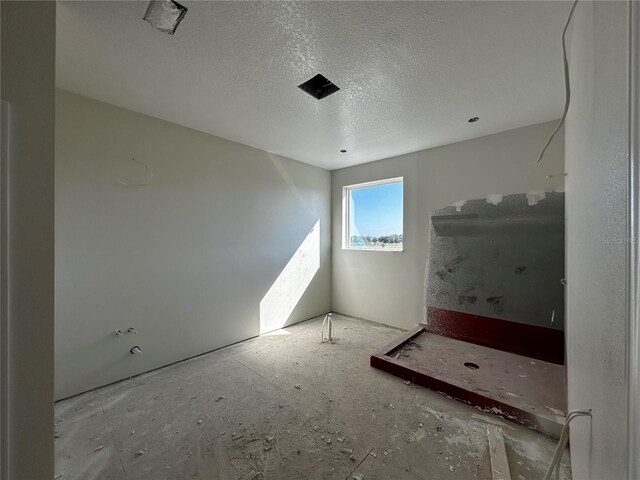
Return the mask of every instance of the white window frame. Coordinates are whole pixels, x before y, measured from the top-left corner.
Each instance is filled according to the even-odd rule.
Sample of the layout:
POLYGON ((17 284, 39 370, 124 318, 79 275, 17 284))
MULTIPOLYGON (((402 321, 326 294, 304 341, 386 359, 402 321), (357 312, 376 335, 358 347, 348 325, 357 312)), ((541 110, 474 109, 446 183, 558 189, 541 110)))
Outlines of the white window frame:
POLYGON ((397 177, 349 185, 342 187, 342 249, 347 250, 400 253, 404 251, 404 176, 397 177), (378 186, 393 183, 402 183, 402 204, 403 222, 402 227, 403 243, 401 249, 388 249, 383 247, 371 248, 363 248, 353 247, 349 245, 349 240, 351 235, 350 230, 350 191, 363 188, 378 186))

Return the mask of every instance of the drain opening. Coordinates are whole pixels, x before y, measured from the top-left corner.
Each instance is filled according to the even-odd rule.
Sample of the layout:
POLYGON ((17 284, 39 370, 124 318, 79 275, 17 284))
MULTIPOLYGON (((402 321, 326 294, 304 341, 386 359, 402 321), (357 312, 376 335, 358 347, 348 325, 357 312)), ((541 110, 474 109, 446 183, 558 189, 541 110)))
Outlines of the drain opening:
POLYGON ((464 365, 465 366, 470 369, 475 370, 479 369, 480 368, 479 365, 476 364, 471 362, 465 362, 464 365))

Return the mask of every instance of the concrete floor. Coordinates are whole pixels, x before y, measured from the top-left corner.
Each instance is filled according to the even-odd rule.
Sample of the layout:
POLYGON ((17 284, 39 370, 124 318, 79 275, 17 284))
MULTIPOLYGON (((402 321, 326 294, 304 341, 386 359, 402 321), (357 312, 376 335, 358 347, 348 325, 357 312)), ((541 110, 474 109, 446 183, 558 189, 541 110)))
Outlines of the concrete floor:
MULTIPOLYGON (((513 480, 540 479, 552 455, 555 442, 544 436, 370 367, 369 356, 400 334, 398 329, 334 314, 338 343, 320 344, 322 317, 286 328, 280 335, 263 336, 66 400, 56 403, 56 479, 169 479, 196 478, 208 480, 255 479, 491 479, 486 426, 492 424, 502 426, 513 480)), ((562 479, 571 478, 565 454, 562 479)))

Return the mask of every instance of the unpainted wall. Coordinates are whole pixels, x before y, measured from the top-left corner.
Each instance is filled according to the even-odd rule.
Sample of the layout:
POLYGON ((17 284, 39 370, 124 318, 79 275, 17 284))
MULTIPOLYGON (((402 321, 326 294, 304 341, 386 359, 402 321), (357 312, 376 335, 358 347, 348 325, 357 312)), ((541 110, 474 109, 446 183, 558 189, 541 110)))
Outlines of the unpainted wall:
POLYGON ((507 195, 496 205, 487 202, 486 198, 467 201, 464 205, 450 206, 436 211, 432 217, 426 302, 428 306, 562 330, 564 329, 564 288, 565 242, 564 193, 551 191, 538 200, 541 194, 532 192, 529 200, 525 193, 507 195))
POLYGON ((539 152, 557 122, 547 122, 410 154, 338 170, 332 172, 333 253, 332 278, 333 309, 341 313, 369 319, 408 329, 424 319, 425 303, 425 274, 430 243, 429 237, 430 219, 433 212, 461 200, 485 197, 490 194, 509 194, 540 190, 550 192, 564 190, 564 150, 562 133, 555 138, 542 162, 536 163, 539 152), (342 186, 400 176, 404 176, 404 252, 359 251, 342 249, 342 186))
POLYGON ((269 315, 269 330, 330 311, 330 175, 327 171, 140 114, 58 90, 56 120, 56 319, 55 346, 56 398, 61 398, 261 334, 261 316, 269 315), (287 311, 268 312, 275 298, 287 311), (148 183, 150 174, 141 162, 149 167, 154 175, 147 186, 124 186, 148 183), (133 356, 129 350, 139 344, 143 354, 133 356))

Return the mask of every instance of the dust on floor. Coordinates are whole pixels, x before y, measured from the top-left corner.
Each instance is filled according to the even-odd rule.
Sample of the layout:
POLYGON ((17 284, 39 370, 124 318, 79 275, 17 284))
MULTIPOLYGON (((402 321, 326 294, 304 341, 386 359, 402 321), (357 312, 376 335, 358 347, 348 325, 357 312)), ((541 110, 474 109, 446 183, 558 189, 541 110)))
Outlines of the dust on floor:
MULTIPOLYGON (((289 327, 279 335, 263 336, 57 403, 55 407, 56 479, 213 479, 364 479, 491 479, 486 426, 494 423, 503 429, 513 480, 541 479, 554 450, 554 441, 546 437, 370 367, 368 356, 399 335, 398 329, 335 314, 334 322, 338 343, 320 343, 322 317, 289 327)), ((561 479, 571 478, 565 454, 561 479)))

